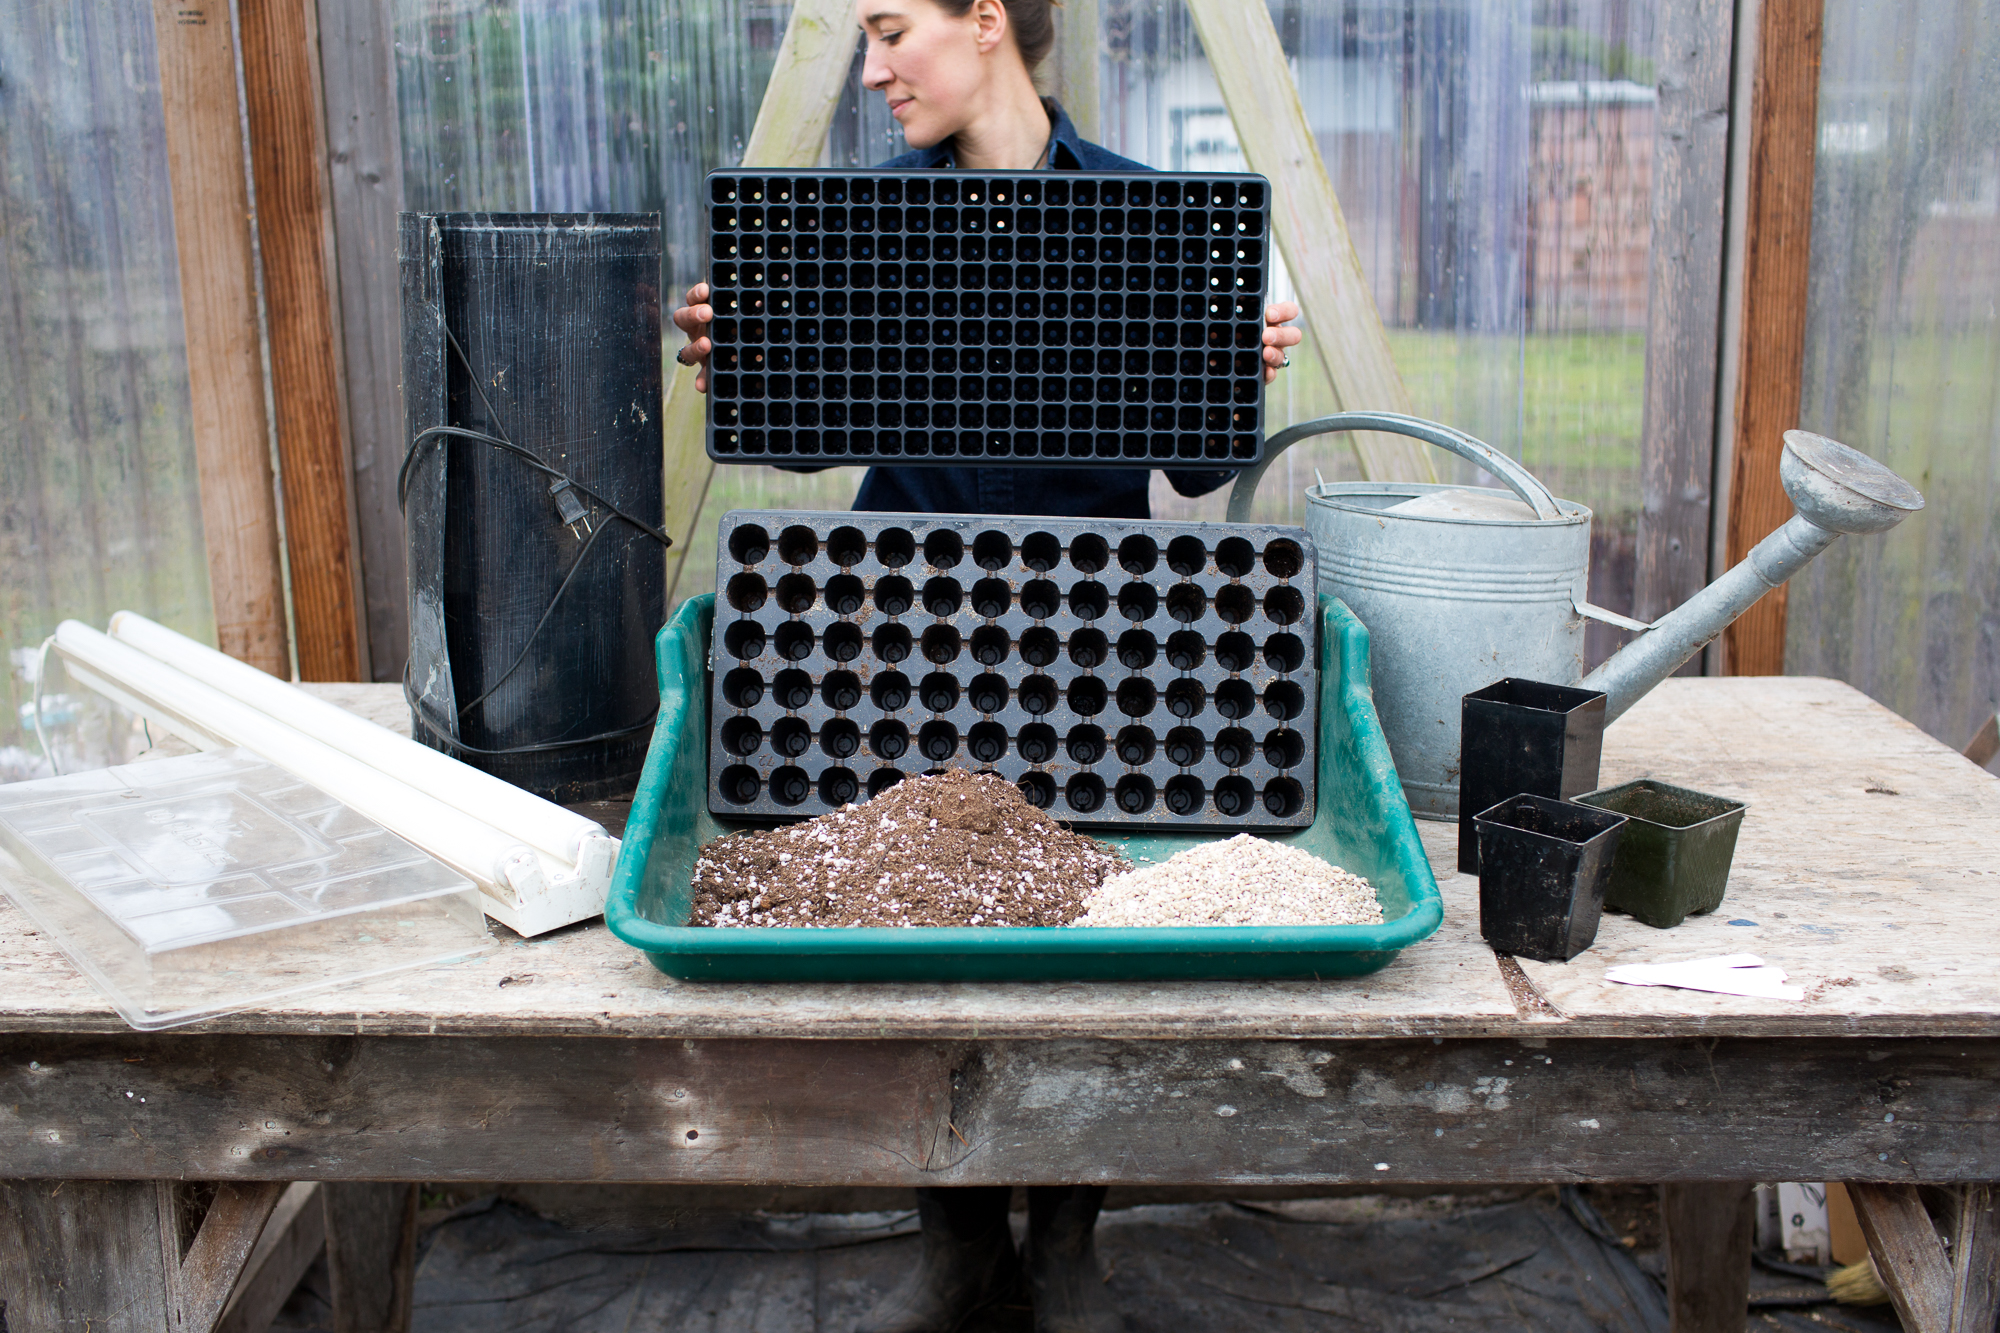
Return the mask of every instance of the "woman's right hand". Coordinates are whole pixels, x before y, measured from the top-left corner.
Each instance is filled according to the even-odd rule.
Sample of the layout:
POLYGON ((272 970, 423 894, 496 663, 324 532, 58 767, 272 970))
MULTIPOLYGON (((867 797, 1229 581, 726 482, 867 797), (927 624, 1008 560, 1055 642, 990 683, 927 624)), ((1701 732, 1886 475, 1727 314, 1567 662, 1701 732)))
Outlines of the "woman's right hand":
POLYGON ((688 336, 689 342, 675 353, 675 359, 682 364, 696 366, 698 371, 695 383, 698 391, 706 393, 708 387, 708 362, 713 346, 708 332, 714 316, 713 309, 708 303, 710 289, 707 283, 699 283, 688 289, 685 305, 673 312, 673 322, 688 336))

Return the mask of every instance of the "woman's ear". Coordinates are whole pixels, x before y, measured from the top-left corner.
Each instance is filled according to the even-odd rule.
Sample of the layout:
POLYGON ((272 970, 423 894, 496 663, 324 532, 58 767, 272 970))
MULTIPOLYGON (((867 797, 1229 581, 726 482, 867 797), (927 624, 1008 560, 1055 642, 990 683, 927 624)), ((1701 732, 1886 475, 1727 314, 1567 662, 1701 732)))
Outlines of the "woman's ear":
POLYGON ((975 0, 973 15, 976 25, 976 46, 981 55, 990 54, 1009 38, 1009 18, 1003 0, 975 0))

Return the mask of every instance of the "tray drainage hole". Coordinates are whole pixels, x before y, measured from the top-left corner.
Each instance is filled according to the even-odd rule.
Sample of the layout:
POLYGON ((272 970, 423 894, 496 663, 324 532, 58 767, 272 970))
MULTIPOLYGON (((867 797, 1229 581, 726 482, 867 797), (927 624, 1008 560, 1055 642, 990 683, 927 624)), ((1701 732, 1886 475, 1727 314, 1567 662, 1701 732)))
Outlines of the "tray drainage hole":
POLYGON ((1253 687, 1246 681, 1239 679, 1231 679, 1219 685, 1215 692, 1215 703, 1218 713, 1226 719, 1239 720, 1250 716, 1256 708, 1256 697, 1253 687))
POLYGON ((763 527, 753 523, 740 525, 731 532, 727 545, 733 560, 743 564, 757 564, 766 559, 769 553, 770 543, 769 535, 763 527))
POLYGON ((1083 766, 1093 765, 1102 759, 1106 751, 1106 737, 1102 729, 1094 725, 1084 724, 1072 728, 1065 741, 1065 748, 1072 761, 1083 766))
POLYGON ((1206 608, 1206 599, 1202 589, 1191 584, 1177 584, 1168 591, 1166 600, 1169 613, 1174 620, 1183 623, 1191 623, 1201 618, 1206 608))
POLYGON ((1152 760, 1156 746, 1156 739, 1151 729, 1143 726, 1127 726, 1120 730, 1116 739, 1116 751, 1120 762, 1132 767, 1143 766, 1152 760))
MULTIPOLYGON (((1152 712, 1157 702, 1157 692, 1152 682, 1140 677, 1132 677, 1120 682, 1117 692, 1117 704, 1120 711, 1129 717, 1143 717, 1152 712)), ((1128 763, 1140 763, 1144 760, 1127 760, 1128 763)), ((1147 750, 1150 755, 1150 739, 1147 750)))
POLYGON ((924 676, 919 689, 919 697, 925 710, 935 713, 948 712, 957 706, 960 690, 958 680, 952 675, 942 672, 933 672, 924 676))
POLYGON ((1291 729, 1279 728, 1268 733, 1263 742, 1263 748, 1266 759, 1273 767, 1282 769, 1294 767, 1303 761, 1305 750, 1303 735, 1291 729))
POLYGON ((1020 654, 1023 661, 1035 668, 1045 667, 1055 662, 1060 650, 1060 641, 1056 631, 1046 627, 1034 627, 1023 633, 1020 643, 1020 654))
POLYGON ((898 770, 893 768, 880 768, 870 775, 867 784, 868 795, 872 798, 900 782, 905 775, 898 770))
POLYGON ((1119 810, 1131 815, 1143 814, 1152 808, 1156 795, 1154 784, 1144 774, 1127 774, 1119 779, 1114 792, 1114 798, 1119 810))
POLYGON ((1242 537, 1229 537, 1217 544, 1215 555, 1217 569, 1230 578, 1243 578, 1251 574, 1255 567, 1255 552, 1250 543, 1242 537))
POLYGON ((765 690, 765 683, 760 673, 751 668, 738 668, 731 671, 723 678, 723 696, 731 706, 745 709, 754 707, 762 700, 765 690))
POLYGON ((884 712, 894 712, 905 708, 910 701, 911 687, 908 678, 900 672, 890 671, 875 675, 870 685, 870 696, 876 706, 884 712))
POLYGON ((878 579, 875 588, 875 602, 877 609, 887 616, 899 616, 907 613, 914 604, 914 589, 909 580, 901 576, 892 575, 878 579))
POLYGON ((939 576, 926 581, 923 591, 923 604, 926 611, 933 616, 943 618, 956 614, 964 600, 964 589, 955 579, 939 576))
POLYGON ((1050 533, 1038 531, 1029 535, 1022 541, 1021 552, 1023 563, 1030 570, 1041 573, 1045 573, 1055 568, 1061 559, 1062 547, 1059 539, 1050 533))
POLYGON ((1303 567, 1303 550, 1296 542, 1289 539, 1280 538, 1269 543, 1262 554, 1265 570, 1276 578, 1289 579, 1299 574, 1303 567))
POLYGON ((975 614, 984 619, 998 618, 1008 612, 1013 592, 1004 579, 988 578, 977 581, 972 591, 972 606, 975 614))
POLYGON ((1088 670, 1104 664, 1107 659, 1109 644, 1107 636, 1098 630, 1085 628, 1076 631, 1069 637, 1068 652, 1071 661, 1079 667, 1088 670))
POLYGON ((1167 656, 1169 664, 1178 670, 1187 671, 1199 668, 1205 660, 1206 644, 1203 636, 1197 632, 1184 630, 1173 633, 1167 640, 1167 656))
POLYGON ((1017 691, 1017 698, 1022 707, 1031 715, 1040 716, 1053 711, 1057 700, 1057 690, 1055 684, 1049 677, 1042 675, 1033 675, 1024 680, 1017 691))
POLYGON ((727 799, 736 804, 747 805, 756 801, 760 785, 757 771, 748 765, 739 764, 726 767, 720 777, 720 790, 727 799))
POLYGON ((915 556, 916 547, 913 535, 906 529, 899 527, 890 527, 882 530, 877 536, 875 544, 876 558, 886 568, 899 568, 909 563, 915 556))
POLYGON ((797 806, 806 800, 812 789, 808 775, 801 769, 795 766, 785 766, 774 772, 770 780, 770 791, 774 800, 785 806, 797 806))
POLYGON ((1086 675, 1071 682, 1067 696, 1071 710, 1081 716, 1093 716, 1102 711, 1107 701, 1107 691, 1103 679, 1086 675))
POLYGON ((1142 622, 1151 618, 1157 613, 1159 602, 1158 594, 1149 584, 1131 583, 1121 589, 1118 598, 1119 610, 1126 618, 1136 622, 1142 622))
POLYGON ((1096 811, 1102 806, 1105 796, 1105 787, 1102 779, 1092 773, 1080 773, 1071 777, 1065 788, 1065 798, 1070 807, 1079 813, 1088 814, 1096 811))
POLYGON ((1200 539, 1192 536, 1181 536, 1170 541, 1167 550, 1168 565, 1173 572, 1184 578, 1198 577, 1206 568, 1208 557, 1206 546, 1200 539))
POLYGON ((831 719, 822 725, 819 736, 820 748, 829 757, 844 760, 857 754, 860 748, 861 740, 858 724, 849 719, 831 719))
POLYGON ((1016 748, 1021 758, 1029 763, 1040 764, 1048 762, 1056 752, 1057 740, 1054 730, 1046 724, 1030 723, 1021 728, 1016 738, 1016 748))
POLYGON ((1241 632, 1233 631, 1222 635, 1216 642, 1216 662, 1227 672, 1238 673, 1250 670, 1255 664, 1256 647, 1250 636, 1241 632))
POLYGON ((989 530, 978 534, 973 542, 973 562, 980 568, 990 572, 1003 569, 1012 563, 1013 547, 1007 535, 1003 532, 989 530))
POLYGON ((829 535, 826 546, 828 557, 835 564, 842 567, 849 567, 860 563, 867 558, 867 539, 859 529, 852 526, 842 526, 834 529, 829 535))
POLYGON ((1122 540, 1118 549, 1119 566, 1126 572, 1136 577, 1150 573, 1159 561, 1159 545, 1150 537, 1143 534, 1130 534, 1122 540))
POLYGON ((840 807, 853 802, 859 793, 859 783, 854 773, 842 766, 823 771, 818 785, 819 795, 822 802, 831 807, 840 807))
MULTIPOLYGON (((904 661, 910 656, 913 641, 908 627, 896 624, 884 624, 877 628, 873 636, 873 648, 875 656, 882 662, 892 665, 904 661)), ((833 639, 829 632, 829 643, 833 639)))
POLYGON ((779 706, 788 710, 796 710, 808 706, 812 696, 812 681, 808 673, 799 669, 789 669, 779 673, 773 683, 772 691, 774 700, 779 706))
POLYGON ((837 662, 851 662, 860 656, 863 646, 863 636, 858 626, 844 622, 830 625, 823 636, 823 644, 828 657, 837 662))
POLYGON ((811 576, 802 574, 787 574, 778 581, 776 598, 778 606, 789 614, 798 615, 809 611, 815 602, 818 590, 816 582, 811 576))
POLYGON ((861 686, 858 676, 849 671, 833 671, 826 674, 822 683, 822 698, 828 707, 838 712, 843 712, 857 707, 861 698, 861 686))
POLYGON ((1287 586, 1272 588, 1266 595, 1264 601, 1265 614, 1274 623, 1288 625, 1298 622, 1304 611, 1304 597, 1300 590, 1287 586))
POLYGON ((1297 636, 1289 633, 1280 633, 1271 636, 1264 645, 1264 654, 1267 665, 1275 672, 1286 674, 1296 671, 1303 665, 1305 657, 1304 645, 1297 636))
POLYGON ((907 729, 901 722, 885 719, 876 723, 869 732, 868 743, 870 751, 881 759, 893 761, 899 758, 909 749, 909 738, 907 729))
POLYGON ((826 604, 836 615, 851 616, 860 612, 865 602, 865 589, 861 579, 853 574, 840 574, 827 581, 825 594, 826 604))
POLYGON ((1205 753, 1206 743, 1204 733, 1196 728, 1183 726, 1170 729, 1165 739, 1164 753, 1169 762, 1178 767, 1190 767, 1200 763, 1205 753))
POLYGON ((1206 799, 1206 791, 1201 779, 1190 774, 1181 774, 1169 779, 1164 788, 1164 801, 1167 808, 1173 814, 1185 816, 1196 815, 1201 811, 1206 799))
POLYGON ((1255 802, 1255 792, 1250 782, 1238 774, 1222 778, 1217 784, 1214 793, 1214 800, 1217 811, 1227 817, 1238 817, 1248 814, 1255 802))
POLYGON ((1090 575, 1103 571, 1109 564, 1109 546, 1103 537, 1092 533, 1084 533, 1075 537, 1070 544, 1069 557, 1071 566, 1081 574, 1090 575))
POLYGON ((1006 730, 997 722, 982 721, 972 727, 968 733, 967 750, 976 762, 993 765, 1005 755, 1007 744, 1006 730))
POLYGON ((999 675, 988 673, 975 678, 968 690, 968 698, 974 711, 984 714, 998 713, 1005 708, 1008 694, 1007 681, 999 675))
POLYGON ((815 640, 811 627, 803 622, 787 621, 779 626, 775 635, 775 639, 779 655, 787 660, 795 662, 803 660, 812 654, 815 640))
POLYGON ((971 649, 973 658, 984 666, 995 666, 1004 661, 1008 653, 1010 640, 1005 630, 995 626, 983 626, 974 630, 971 639, 971 649))
POLYGON ((812 562, 818 555, 819 545, 817 537, 813 530, 803 525, 791 525, 782 530, 779 536, 777 545, 780 558, 790 565, 804 565, 812 562))
POLYGON ((926 535, 923 545, 926 564, 941 570, 952 568, 962 560, 965 552, 963 539, 955 532, 945 528, 936 528, 926 535))
POLYGON ((801 719, 794 717, 786 717, 777 720, 773 725, 770 734, 770 740, 773 751, 782 756, 795 758, 804 755, 810 747, 812 739, 810 727, 801 719))
POLYGON ((921 640, 921 651, 925 660, 937 665, 945 665, 955 660, 961 651, 962 641, 959 632, 951 625, 932 625, 924 631, 921 640))
POLYGON ((754 613, 762 607, 768 596, 768 584, 759 574, 744 572, 732 576, 726 586, 725 595, 730 606, 744 614, 754 613))
POLYGON ((1119 637, 1117 648, 1118 661, 1127 669, 1136 671, 1146 669, 1152 665, 1157 655, 1157 640, 1150 632, 1135 629, 1126 632, 1119 637))
POLYGON ((1215 736, 1213 748, 1216 759, 1223 766, 1231 769, 1240 768, 1251 761, 1254 752, 1252 736, 1246 730, 1231 727, 1221 730, 1215 736))
POLYGON ((763 732, 759 723, 753 718, 740 716, 726 719, 719 730, 723 748, 729 753, 740 757, 754 754, 763 744, 763 732))
POLYGON ((1203 711, 1206 700, 1205 692, 1200 682, 1189 678, 1180 678, 1169 683, 1165 692, 1166 703, 1169 711, 1175 716, 1184 719, 1196 717, 1203 711))
POLYGON ((1094 581, 1078 582, 1071 587, 1068 600, 1071 613, 1085 621, 1093 621, 1103 616, 1109 610, 1109 593, 1103 585, 1094 581))
POLYGON ((1040 621, 1054 618, 1060 607, 1060 594, 1056 585, 1050 580, 1032 580, 1021 589, 1020 602, 1023 611, 1032 619, 1040 621))
POLYGON ((1039 809, 1046 809, 1053 805, 1056 793, 1054 781, 1047 773, 1030 771, 1022 774, 1017 784, 1027 802, 1039 809))
POLYGON ((1250 589, 1239 584, 1233 584, 1224 587, 1218 591, 1215 600, 1216 611, 1226 623, 1241 625, 1254 614, 1256 603, 1254 594, 1250 589))
POLYGON ((1266 690, 1263 703, 1267 712, 1277 721, 1289 721, 1301 715, 1304 710, 1304 692, 1298 684, 1290 681, 1273 682, 1266 690))
POLYGON ((959 742, 959 733, 951 723, 943 721, 934 721, 924 725, 918 735, 919 752, 934 763, 943 764, 956 754, 959 742))
POLYGON ((755 658, 763 652, 766 645, 766 638, 762 626, 753 621, 744 620, 732 623, 725 632, 724 639, 725 648, 731 656, 744 660, 755 658))

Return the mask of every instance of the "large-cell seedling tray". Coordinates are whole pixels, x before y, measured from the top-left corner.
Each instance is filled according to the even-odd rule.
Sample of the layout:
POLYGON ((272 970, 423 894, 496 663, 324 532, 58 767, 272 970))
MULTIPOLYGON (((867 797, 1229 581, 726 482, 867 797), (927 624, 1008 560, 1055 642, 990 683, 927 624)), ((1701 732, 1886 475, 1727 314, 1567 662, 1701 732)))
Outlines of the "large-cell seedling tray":
MULTIPOLYGON (((1431 936, 1441 923, 1441 900, 1371 702, 1367 631, 1344 606, 1329 598, 1318 599, 1318 813, 1309 829, 1272 836, 1369 879, 1386 921, 1374 926, 1103 928, 689 928, 692 870, 703 844, 750 824, 711 814, 705 803, 709 729, 706 668, 716 601, 706 594, 683 603, 657 640, 662 706, 606 905, 607 925, 670 976, 699 980, 798 981, 1329 978, 1361 976, 1386 966, 1399 950, 1431 936)), ((1097 836, 1135 860, 1158 861, 1201 842, 1231 836, 1231 827, 1181 832, 1152 828, 1101 831, 1097 836)))
POLYGON ((1314 819, 1318 689, 1314 617, 1315 549, 1301 528, 946 515, 731 511, 720 523, 709 761, 710 810, 734 817, 811 817, 876 793, 908 774, 956 766, 1000 773, 1057 818, 1089 824, 1300 829, 1314 819))
POLYGON ((1054 173, 1001 177, 962 172, 773 174, 730 171, 710 175, 713 341, 708 448, 718 461, 809 459, 836 464, 978 459, 983 464, 1241 466, 1262 458, 1262 318, 1269 257, 1269 187, 1259 176, 1054 173))

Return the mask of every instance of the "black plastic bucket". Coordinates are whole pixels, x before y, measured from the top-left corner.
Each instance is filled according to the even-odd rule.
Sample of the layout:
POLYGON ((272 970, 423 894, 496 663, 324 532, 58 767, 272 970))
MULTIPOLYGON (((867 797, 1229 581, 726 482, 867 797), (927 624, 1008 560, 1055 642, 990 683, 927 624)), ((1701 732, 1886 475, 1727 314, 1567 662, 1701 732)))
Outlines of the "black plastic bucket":
POLYGON ((1517 795, 1475 816, 1480 848, 1480 916, 1482 936, 1496 951, 1543 961, 1567 961, 1591 946, 1601 919, 1608 876, 1626 817, 1612 812, 1533 795, 1517 795))
POLYGON ((405 407, 411 443, 401 478, 409 558, 411 647, 404 683, 418 740, 554 801, 572 802, 613 796, 636 785, 659 701, 651 645, 665 615, 661 410, 660 227, 657 215, 403 214, 401 235, 405 407))
POLYGON ((1563 801, 1597 787, 1605 713, 1605 695, 1600 691, 1507 677, 1462 698, 1458 869, 1465 874, 1479 873, 1479 847, 1473 817, 1513 795, 1525 793, 1563 801))

